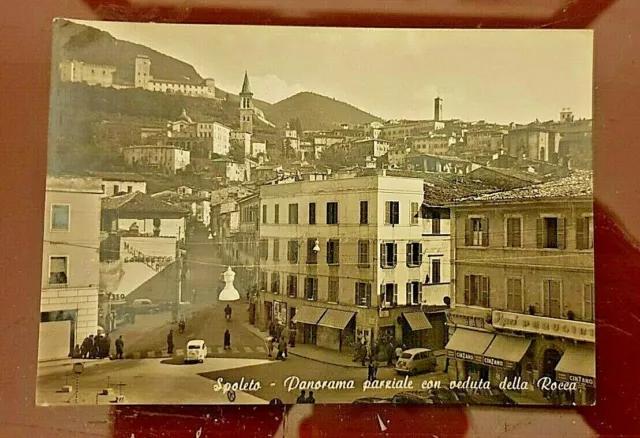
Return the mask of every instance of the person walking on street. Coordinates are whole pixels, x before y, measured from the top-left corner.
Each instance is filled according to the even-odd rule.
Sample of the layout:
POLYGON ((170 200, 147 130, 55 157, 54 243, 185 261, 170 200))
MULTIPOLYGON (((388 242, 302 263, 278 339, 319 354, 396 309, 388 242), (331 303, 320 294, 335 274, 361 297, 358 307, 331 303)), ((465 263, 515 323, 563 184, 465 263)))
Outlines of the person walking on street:
POLYGON ((231 336, 229 330, 227 329, 224 334, 224 350, 231 349, 231 336))
POLYGON ((290 345, 292 348, 295 347, 296 335, 296 328, 295 323, 291 322, 291 324, 289 332, 289 341, 290 345))
POLYGON ((296 402, 298 404, 302 404, 306 403, 306 395, 305 397, 306 392, 305 390, 301 390, 301 392, 299 396, 297 397, 296 402))
POLYGON ((110 357, 110 354, 111 340, 108 334, 106 334, 106 335, 103 339, 103 347, 101 347, 102 353, 104 358, 110 357))
POLYGON ((93 352, 93 358, 100 358, 101 352, 101 347, 103 343, 102 340, 102 335, 94 337, 93 352))
POLYGON ((232 313, 232 309, 228 303, 224 310, 225 314, 225 318, 228 320, 232 319, 231 318, 232 313))
POLYGON ((396 362, 397 362, 401 355, 403 351, 402 347, 398 346, 395 350, 395 358, 396 362))
POLYGON ((116 352, 116 358, 121 359, 123 359, 123 355, 124 343, 122 338, 121 334, 115 342, 116 352))
POLYGON ((86 358, 89 350, 89 346, 90 342, 88 335, 87 337, 85 337, 81 345, 80 350, 81 354, 81 358, 86 358))
POLYGON ((272 319, 269 324, 268 333, 270 337, 275 337, 275 325, 272 319))
POLYGON ((284 361, 285 360, 286 342, 284 338, 280 338, 278 345, 278 353, 276 359, 280 359, 284 361))
POLYGON ((444 373, 448 373, 449 363, 449 358, 448 356, 445 358, 445 362, 444 373))
POLYGON ((368 367, 367 380, 371 382, 374 380, 374 367, 372 359, 371 361, 369 361, 368 367))
POLYGON ((173 330, 170 330, 167 337, 167 346, 168 354, 171 355, 173 354, 174 345, 173 336, 173 330))
POLYGON ((310 390, 309 395, 306 400, 305 403, 311 404, 315 404, 316 401, 314 397, 313 396, 313 391, 311 391, 310 390))

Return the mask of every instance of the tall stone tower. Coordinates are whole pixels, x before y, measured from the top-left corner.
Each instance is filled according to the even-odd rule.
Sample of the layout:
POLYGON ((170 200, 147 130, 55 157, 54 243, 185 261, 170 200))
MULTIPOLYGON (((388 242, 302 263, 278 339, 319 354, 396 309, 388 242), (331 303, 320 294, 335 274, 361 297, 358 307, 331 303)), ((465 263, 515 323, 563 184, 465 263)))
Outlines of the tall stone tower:
POLYGON ((442 120, 443 115, 443 111, 442 107, 443 103, 443 99, 437 96, 434 100, 434 121, 438 121, 442 120))
POLYGON ((252 124, 253 114, 252 100, 253 92, 252 94, 247 72, 245 70, 245 74, 242 89, 239 95, 240 97, 240 131, 243 132, 252 133, 253 129, 253 122, 252 124))
POLYGON ((135 60, 134 83, 136 88, 142 88, 146 89, 149 82, 151 78, 150 71, 150 67, 151 63, 150 59, 146 56, 142 55, 138 55, 135 60))

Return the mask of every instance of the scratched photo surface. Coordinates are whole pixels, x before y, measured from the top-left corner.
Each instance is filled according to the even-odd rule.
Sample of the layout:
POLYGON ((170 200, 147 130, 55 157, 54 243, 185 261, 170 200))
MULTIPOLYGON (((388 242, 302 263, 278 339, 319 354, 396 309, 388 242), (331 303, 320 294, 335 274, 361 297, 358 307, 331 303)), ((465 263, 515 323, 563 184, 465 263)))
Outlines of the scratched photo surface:
POLYGON ((592 176, 592 86, 593 36, 592 31, 368 29, 344 28, 145 24, 58 19, 53 22, 50 112, 36 400, 38 405, 187 404, 379 404, 576 406, 596 404, 593 181, 592 176))

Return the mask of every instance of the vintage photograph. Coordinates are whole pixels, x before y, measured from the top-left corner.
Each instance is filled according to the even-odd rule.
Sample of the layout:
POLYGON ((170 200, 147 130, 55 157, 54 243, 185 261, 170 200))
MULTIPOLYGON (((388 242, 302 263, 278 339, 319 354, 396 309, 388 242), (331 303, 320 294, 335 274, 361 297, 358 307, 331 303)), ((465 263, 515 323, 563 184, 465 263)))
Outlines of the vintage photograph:
POLYGON ((162 24, 85 21, 60 18, 53 22, 50 116, 43 245, 37 389, 37 405, 183 404, 319 404, 528 405, 561 406, 594 405, 596 400, 592 112, 593 35, 591 31, 389 29, 162 24))

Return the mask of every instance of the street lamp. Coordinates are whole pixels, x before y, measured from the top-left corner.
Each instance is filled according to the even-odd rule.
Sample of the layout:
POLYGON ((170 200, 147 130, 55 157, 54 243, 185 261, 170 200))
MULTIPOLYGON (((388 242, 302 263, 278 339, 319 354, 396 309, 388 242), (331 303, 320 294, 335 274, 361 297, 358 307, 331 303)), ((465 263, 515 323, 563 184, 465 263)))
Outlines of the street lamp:
POLYGON ((320 252, 319 241, 317 238, 315 241, 315 244, 313 248, 312 249, 313 251, 317 253, 320 252))
POLYGON ((231 267, 228 267, 227 271, 224 272, 223 277, 225 284, 224 288, 220 293, 218 297, 219 301, 236 301, 240 299, 239 293, 233 284, 234 279, 236 274, 232 271, 231 267))

